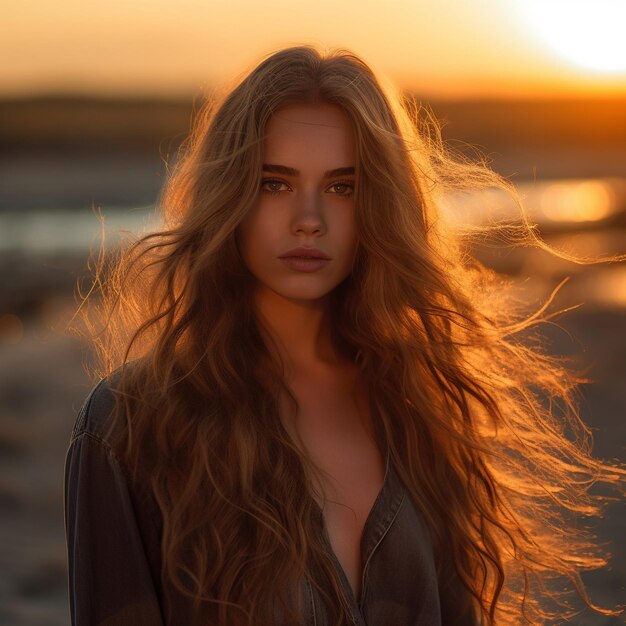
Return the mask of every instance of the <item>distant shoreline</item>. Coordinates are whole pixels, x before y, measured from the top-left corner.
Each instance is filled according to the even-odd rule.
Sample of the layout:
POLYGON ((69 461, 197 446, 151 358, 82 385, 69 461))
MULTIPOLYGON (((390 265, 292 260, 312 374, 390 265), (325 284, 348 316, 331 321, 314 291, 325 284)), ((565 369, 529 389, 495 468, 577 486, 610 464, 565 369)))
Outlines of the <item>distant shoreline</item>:
MULTIPOLYGON (((202 99, 121 98, 89 96, 45 95, 0 100, 0 153, 5 155, 16 150, 90 150, 96 148, 120 149, 152 153, 166 142, 173 147, 178 145, 188 132, 193 110, 200 107, 202 99)), ((582 148, 626 146, 626 97, 509 100, 505 99, 438 100, 421 97, 417 94, 406 94, 432 111, 442 125, 444 139, 484 147, 487 152, 505 147, 509 151, 535 147, 578 146, 582 148)))

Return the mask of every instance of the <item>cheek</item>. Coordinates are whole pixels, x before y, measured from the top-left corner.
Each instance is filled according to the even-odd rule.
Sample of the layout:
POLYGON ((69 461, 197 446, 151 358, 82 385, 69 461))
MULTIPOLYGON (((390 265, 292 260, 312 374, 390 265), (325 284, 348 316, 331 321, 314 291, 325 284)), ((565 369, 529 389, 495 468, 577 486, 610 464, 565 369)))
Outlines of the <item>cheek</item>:
POLYGON ((254 236, 255 232, 253 220, 249 215, 241 224, 239 228, 238 241, 239 251, 244 262, 250 269, 250 262, 252 257, 254 256, 255 240, 254 236))
POLYGON ((259 212, 253 210, 244 220, 240 226, 239 246, 242 257, 250 269, 250 265, 257 264, 259 259, 263 259, 267 254, 267 248, 271 247, 272 234, 271 223, 263 219, 263 215, 259 212))
POLYGON ((343 248, 348 252, 354 250, 356 247, 357 239, 356 226, 353 213, 352 212, 341 217, 343 218, 336 223, 335 227, 338 239, 340 240, 343 248))

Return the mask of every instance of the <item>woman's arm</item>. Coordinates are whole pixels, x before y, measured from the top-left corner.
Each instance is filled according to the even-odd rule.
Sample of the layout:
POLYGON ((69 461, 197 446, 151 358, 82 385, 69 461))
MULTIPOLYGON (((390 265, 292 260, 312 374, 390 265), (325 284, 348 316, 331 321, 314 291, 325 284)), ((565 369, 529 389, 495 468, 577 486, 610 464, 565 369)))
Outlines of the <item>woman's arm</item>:
MULTIPOLYGON (((67 454, 65 470, 65 516, 69 571, 69 586, 71 621, 73 626, 161 626, 164 622, 151 566, 155 558, 147 552, 154 549, 154 537, 148 543, 142 532, 127 480, 117 460, 105 442, 89 430, 83 429, 74 435, 67 454)), ((84 423, 86 418, 82 414, 77 421, 84 423)), ((93 403, 93 397, 86 402, 86 407, 93 403)))

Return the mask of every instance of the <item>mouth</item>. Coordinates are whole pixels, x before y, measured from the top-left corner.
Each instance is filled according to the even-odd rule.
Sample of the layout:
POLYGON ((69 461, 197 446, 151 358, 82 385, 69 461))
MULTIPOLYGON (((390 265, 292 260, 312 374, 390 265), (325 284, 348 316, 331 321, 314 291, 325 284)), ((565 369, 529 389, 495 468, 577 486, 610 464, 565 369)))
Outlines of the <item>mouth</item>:
POLYGON ((315 272, 324 268, 330 263, 331 259, 326 255, 320 251, 307 250, 304 254, 302 251, 291 251, 280 257, 280 261, 288 268, 292 271, 308 273, 315 272))

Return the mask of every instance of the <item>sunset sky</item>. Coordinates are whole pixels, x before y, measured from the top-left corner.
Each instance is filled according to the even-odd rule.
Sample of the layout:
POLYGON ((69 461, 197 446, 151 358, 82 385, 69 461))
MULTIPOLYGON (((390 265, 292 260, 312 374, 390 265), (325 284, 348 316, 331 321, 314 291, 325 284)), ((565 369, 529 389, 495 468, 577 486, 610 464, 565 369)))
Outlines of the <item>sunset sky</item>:
POLYGON ((301 43, 350 48, 399 85, 433 97, 532 97, 591 94, 626 94, 626 38, 622 31, 626 22, 626 0, 310 0, 306 2, 295 0, 135 0, 32 0, 7 4, 2 9, 3 35, 0 41, 0 96, 56 92, 176 95, 190 95, 234 79, 266 54, 281 47, 301 43))

